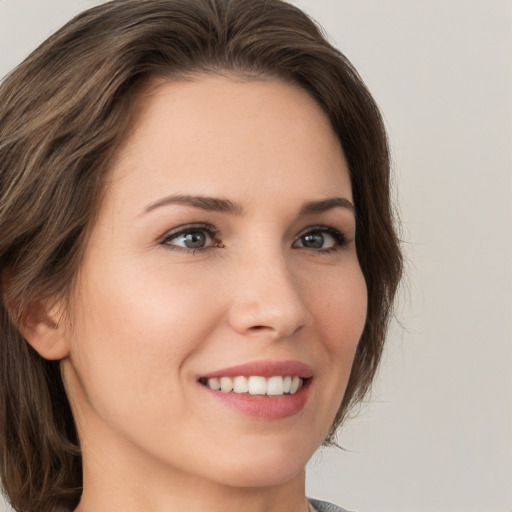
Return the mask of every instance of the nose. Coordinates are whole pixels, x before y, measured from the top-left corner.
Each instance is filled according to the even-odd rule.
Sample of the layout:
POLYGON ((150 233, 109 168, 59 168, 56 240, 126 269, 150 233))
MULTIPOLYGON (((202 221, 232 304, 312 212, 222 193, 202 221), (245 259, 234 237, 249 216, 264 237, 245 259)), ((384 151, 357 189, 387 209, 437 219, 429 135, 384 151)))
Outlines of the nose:
POLYGON ((286 338, 297 332, 311 321, 311 316, 302 299, 302 292, 299 280, 291 274, 283 257, 269 254, 262 257, 255 258, 240 264, 238 270, 232 275, 234 288, 233 299, 229 312, 229 321, 234 331, 247 336, 263 336, 278 339, 286 338))

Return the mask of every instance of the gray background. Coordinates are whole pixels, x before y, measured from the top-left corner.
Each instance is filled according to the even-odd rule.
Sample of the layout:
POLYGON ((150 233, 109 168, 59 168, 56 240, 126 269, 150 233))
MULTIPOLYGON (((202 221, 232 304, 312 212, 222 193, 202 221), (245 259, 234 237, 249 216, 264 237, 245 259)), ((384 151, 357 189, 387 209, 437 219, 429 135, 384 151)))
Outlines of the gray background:
MULTIPOLYGON (((401 323, 394 324, 380 375, 370 400, 345 429, 340 440, 346 450, 321 450, 309 465, 308 494, 364 512, 512 512, 512 143, 512 1, 504 0, 299 0, 294 1, 322 23, 334 43, 353 61, 381 106, 389 129, 395 163, 396 191, 401 207, 404 245, 408 257, 407 274, 396 313, 401 323)), ((78 11, 101 2, 82 0, 0 0, 0 77, 47 36, 78 11)))

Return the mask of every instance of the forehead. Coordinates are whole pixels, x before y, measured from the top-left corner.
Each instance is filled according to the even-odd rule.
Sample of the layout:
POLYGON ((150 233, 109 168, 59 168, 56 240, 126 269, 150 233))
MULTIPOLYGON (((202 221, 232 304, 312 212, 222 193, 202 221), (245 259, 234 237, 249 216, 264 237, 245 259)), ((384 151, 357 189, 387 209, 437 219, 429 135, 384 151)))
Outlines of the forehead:
POLYGON ((120 182, 133 182, 133 192, 149 201, 158 192, 187 193, 190 186, 194 187, 193 192, 212 195, 227 195, 260 190, 291 190, 296 186, 314 194, 331 194, 330 187, 341 187, 350 198, 350 183, 346 162, 338 139, 325 113, 309 94, 298 87, 276 79, 244 80, 235 77, 201 76, 188 81, 158 83, 145 90, 138 99, 137 112, 131 132, 119 152, 111 173, 111 186, 117 187, 120 182))

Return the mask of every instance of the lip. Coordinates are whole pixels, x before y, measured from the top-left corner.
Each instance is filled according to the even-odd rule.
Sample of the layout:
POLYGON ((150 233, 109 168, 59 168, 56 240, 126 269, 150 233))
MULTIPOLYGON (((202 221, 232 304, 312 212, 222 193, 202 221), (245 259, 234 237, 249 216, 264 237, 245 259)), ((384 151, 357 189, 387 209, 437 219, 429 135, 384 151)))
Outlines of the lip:
POLYGON ((218 378, 222 377, 253 376, 271 377, 274 376, 297 376, 303 379, 310 379, 313 375, 313 368, 309 365, 299 361, 290 360, 286 361, 256 361, 240 365, 220 369, 200 376, 202 378, 218 378))
POLYGON ((200 376, 201 379, 244 376, 260 376, 264 377, 279 376, 298 376, 304 380, 303 386, 293 395, 270 396, 262 395, 254 395, 217 391, 198 383, 202 390, 221 404, 243 415, 264 420, 277 420, 294 416, 303 410, 307 402, 312 385, 313 370, 311 366, 298 361, 257 361, 246 364, 234 366, 214 371, 200 376))

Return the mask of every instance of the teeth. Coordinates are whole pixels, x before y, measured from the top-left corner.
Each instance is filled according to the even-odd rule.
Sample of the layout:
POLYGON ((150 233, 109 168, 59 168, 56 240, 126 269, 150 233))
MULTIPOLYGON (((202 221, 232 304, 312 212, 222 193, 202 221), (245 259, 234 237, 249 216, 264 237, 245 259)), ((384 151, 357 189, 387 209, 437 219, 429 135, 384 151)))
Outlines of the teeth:
POLYGON ((265 395, 267 392, 267 383, 265 377, 255 376, 251 376, 248 380, 249 389, 248 390, 250 395, 265 395))
POLYGON ((267 394, 273 396, 278 395, 282 395, 284 391, 284 380, 282 377, 276 376, 268 379, 267 386, 267 394))
POLYGON ((260 376, 238 376, 233 378, 229 377, 211 378, 204 382, 208 387, 214 390, 223 392, 246 393, 253 395, 281 396, 285 394, 294 394, 303 386, 303 379, 297 376, 274 376, 267 378, 260 376))
POLYGON ((227 377, 221 377, 220 380, 220 390, 223 392, 228 392, 232 391, 233 387, 233 382, 231 378, 227 377))
POLYGON ((216 390, 220 390, 221 388, 220 380, 217 378, 210 378, 212 379, 208 379, 207 384, 210 388, 216 390))
POLYGON ((297 392, 301 385, 301 381, 302 382, 300 378, 296 376, 295 375, 292 379, 290 391, 290 394, 293 394, 297 392))
POLYGON ((239 377, 235 377, 233 380, 233 391, 236 393, 245 393, 249 391, 249 387, 248 380, 246 377, 240 376, 239 377))

